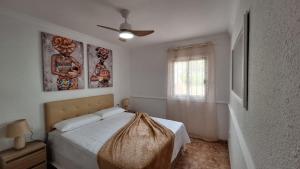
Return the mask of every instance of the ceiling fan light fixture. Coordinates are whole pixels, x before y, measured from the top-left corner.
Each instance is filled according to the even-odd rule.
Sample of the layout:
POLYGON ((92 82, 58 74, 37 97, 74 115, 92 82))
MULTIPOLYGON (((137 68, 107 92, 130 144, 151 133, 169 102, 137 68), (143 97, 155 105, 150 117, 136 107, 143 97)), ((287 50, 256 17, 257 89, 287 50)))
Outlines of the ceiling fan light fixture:
POLYGON ((120 25, 119 29, 106 26, 102 25, 96 25, 99 27, 116 32, 119 34, 119 40, 123 42, 126 42, 126 40, 129 40, 135 37, 143 37, 151 34, 154 33, 154 30, 138 30, 132 29, 131 25, 127 22, 128 17, 129 13, 129 10, 125 9, 122 9, 120 12, 123 18, 124 18, 124 22, 120 25))
POLYGON ((134 36, 134 34, 128 31, 123 31, 119 33, 119 37, 123 39, 132 39, 134 36))

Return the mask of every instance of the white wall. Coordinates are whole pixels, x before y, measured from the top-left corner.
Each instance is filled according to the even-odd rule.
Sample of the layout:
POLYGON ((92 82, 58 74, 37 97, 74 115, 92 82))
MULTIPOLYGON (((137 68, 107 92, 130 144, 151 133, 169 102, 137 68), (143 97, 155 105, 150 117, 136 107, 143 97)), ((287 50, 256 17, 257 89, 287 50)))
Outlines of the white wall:
POLYGON ((26 118, 33 129, 34 134, 33 137, 37 139, 44 139, 44 126, 43 103, 50 101, 74 98, 113 93, 115 97, 115 103, 119 103, 121 99, 130 95, 130 82, 129 78, 130 68, 129 50, 107 43, 103 41, 78 32, 27 16, 18 14, 1 8, 0 13, 0 20, 1 24, 0 29, 0 88, 0 126, 0 150, 10 146, 12 140, 4 138, 5 124, 14 120, 22 118, 26 118), (84 53, 85 89, 81 90, 52 92, 43 92, 42 87, 42 68, 41 45, 41 31, 60 35, 80 41, 85 45, 89 43, 112 49, 113 53, 113 87, 104 89, 87 89, 88 85, 87 78, 87 69, 86 46, 84 53))
POLYGON ((247 169, 247 165, 244 157, 242 148, 240 144, 240 138, 239 138, 237 133, 235 124, 233 122, 231 117, 229 125, 229 143, 228 148, 229 146, 230 164, 232 169, 247 169))
POLYGON ((237 36, 242 26, 243 14, 246 10, 251 9, 250 26, 250 45, 249 68, 249 107, 248 111, 245 110, 238 99, 232 93, 230 99, 231 115, 231 119, 236 119, 236 125, 230 128, 230 133, 236 133, 236 136, 230 134, 230 145, 234 145, 238 141, 237 145, 241 145, 241 151, 234 146, 230 147, 231 156, 245 159, 240 161, 240 164, 231 166, 235 169, 245 168, 250 169, 298 169, 300 165, 300 78, 300 1, 298 0, 238 0, 237 11, 233 19, 234 21, 231 28, 232 32, 231 46, 233 46, 237 36))
POLYGON ((228 109, 226 103, 229 103, 229 78, 230 67, 229 69, 230 61, 230 39, 227 33, 220 34, 204 37, 175 42, 166 43, 150 46, 131 49, 131 97, 132 95, 131 101, 133 108, 138 111, 146 111, 153 116, 162 117, 166 117, 167 74, 167 61, 166 52, 168 48, 197 43, 211 41, 215 44, 216 60, 216 97, 218 104, 219 137, 225 140, 227 139, 228 121, 228 109))

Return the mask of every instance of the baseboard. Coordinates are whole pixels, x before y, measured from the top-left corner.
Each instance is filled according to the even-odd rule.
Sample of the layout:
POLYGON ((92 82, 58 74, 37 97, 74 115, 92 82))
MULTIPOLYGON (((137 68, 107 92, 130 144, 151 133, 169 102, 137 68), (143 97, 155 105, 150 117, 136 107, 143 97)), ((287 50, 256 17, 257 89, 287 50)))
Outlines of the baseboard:
POLYGON ((254 164, 253 160, 248 147, 245 140, 242 132, 238 123, 237 119, 233 110, 231 106, 229 105, 228 105, 230 113, 230 117, 232 121, 234 130, 235 130, 236 134, 238 138, 238 141, 240 145, 244 158, 245 161, 247 166, 247 169, 256 169, 255 165, 254 164))

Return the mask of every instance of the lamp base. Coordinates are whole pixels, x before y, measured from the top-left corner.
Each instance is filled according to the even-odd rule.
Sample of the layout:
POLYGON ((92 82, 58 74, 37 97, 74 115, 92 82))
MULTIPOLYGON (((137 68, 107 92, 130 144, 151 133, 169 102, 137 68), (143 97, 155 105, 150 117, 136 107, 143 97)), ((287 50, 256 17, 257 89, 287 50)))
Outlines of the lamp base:
POLYGON ((24 136, 19 136, 15 138, 14 141, 14 149, 19 150, 25 148, 26 143, 25 138, 24 136))

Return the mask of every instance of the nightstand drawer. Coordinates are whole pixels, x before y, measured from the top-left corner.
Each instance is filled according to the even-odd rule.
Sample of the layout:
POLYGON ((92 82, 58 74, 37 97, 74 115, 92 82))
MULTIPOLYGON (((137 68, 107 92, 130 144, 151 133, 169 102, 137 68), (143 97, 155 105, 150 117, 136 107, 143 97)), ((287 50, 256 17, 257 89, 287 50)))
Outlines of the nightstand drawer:
POLYGON ((32 168, 33 169, 47 169, 46 164, 46 162, 45 162, 41 164, 39 164, 39 165, 32 168))
POLYGON ((44 148, 42 148, 27 155, 19 158, 8 161, 4 164, 4 168, 7 169, 27 169, 32 167, 43 162, 46 162, 46 149, 44 148))

